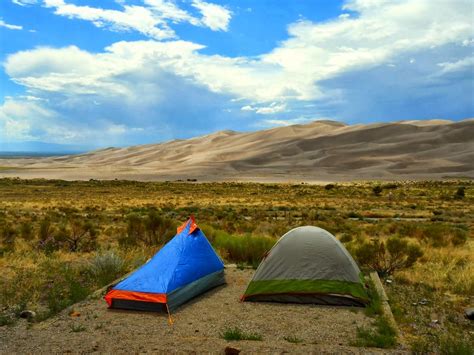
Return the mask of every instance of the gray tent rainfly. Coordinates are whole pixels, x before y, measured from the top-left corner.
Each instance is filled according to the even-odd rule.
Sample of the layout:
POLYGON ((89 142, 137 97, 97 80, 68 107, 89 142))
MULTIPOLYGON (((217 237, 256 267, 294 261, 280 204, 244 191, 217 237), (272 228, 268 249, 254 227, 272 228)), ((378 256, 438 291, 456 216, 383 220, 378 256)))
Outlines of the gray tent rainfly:
POLYGON ((364 287, 362 275, 354 260, 345 248, 332 234, 321 228, 310 226, 306 226, 293 229, 282 236, 261 262, 245 293, 242 297, 242 301, 262 301, 308 303, 312 303, 332 305, 363 306, 368 302, 368 296, 364 287))

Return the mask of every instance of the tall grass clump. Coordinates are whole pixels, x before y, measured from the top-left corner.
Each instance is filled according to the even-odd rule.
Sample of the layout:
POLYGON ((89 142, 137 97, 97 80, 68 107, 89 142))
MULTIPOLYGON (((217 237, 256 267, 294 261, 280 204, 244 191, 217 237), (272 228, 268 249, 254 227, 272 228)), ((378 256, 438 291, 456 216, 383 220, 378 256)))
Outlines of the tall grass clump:
POLYGON ((381 315, 382 313, 382 305, 380 296, 376 289, 374 284, 372 280, 368 280, 368 286, 369 286, 367 291, 369 299, 369 303, 366 306, 364 310, 366 315, 369 316, 381 315))
POLYGON ((99 286, 104 286, 115 280, 124 274, 126 267, 124 260, 120 256, 116 254, 112 251, 108 251, 107 253, 101 254, 96 255, 89 263, 88 267, 88 271, 93 278, 99 286))
POLYGON ((214 236, 213 245, 218 249, 223 250, 226 254, 226 259, 233 262, 247 263, 254 266, 259 264, 262 258, 271 248, 275 242, 273 239, 267 237, 253 236, 248 234, 246 235, 232 235, 222 231, 217 231, 214 236))

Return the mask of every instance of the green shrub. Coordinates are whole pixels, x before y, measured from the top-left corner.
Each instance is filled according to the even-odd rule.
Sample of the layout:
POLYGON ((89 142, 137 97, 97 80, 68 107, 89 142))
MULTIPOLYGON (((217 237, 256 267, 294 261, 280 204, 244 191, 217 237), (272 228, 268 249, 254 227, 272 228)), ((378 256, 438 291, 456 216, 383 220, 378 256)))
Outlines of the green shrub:
POLYGON ((33 239, 33 227, 31 223, 32 222, 23 222, 20 227, 20 234, 21 238, 27 241, 29 241, 33 239))
POLYGON ((38 231, 39 247, 42 250, 48 255, 54 251, 59 249, 59 244, 55 238, 55 234, 56 230, 49 218, 45 218, 40 222, 40 226, 38 231))
POLYGON ((373 194, 376 196, 380 196, 383 190, 381 186, 380 185, 376 185, 376 186, 372 188, 373 194))
POLYGON ((131 214, 127 216, 127 227, 126 234, 119 239, 119 244, 122 246, 135 246, 143 243, 148 246, 167 243, 176 233, 176 223, 171 219, 162 216, 155 210, 150 210, 146 216, 142 217, 135 213, 131 214))
POLYGON ((361 265, 367 266, 376 271, 381 276, 389 275, 397 270, 411 267, 423 254, 420 247, 417 244, 411 243, 406 239, 394 236, 389 238, 385 241, 374 239, 369 241, 365 241, 354 247, 354 255, 361 265))
POLYGON ((248 340, 260 341, 264 338, 260 335, 255 333, 246 333, 240 329, 236 327, 232 328, 225 329, 224 332, 220 334, 222 338, 229 341, 248 340))
POLYGON ((422 239, 428 242, 434 247, 442 247, 450 245, 450 244, 456 246, 465 244, 468 239, 469 234, 468 230, 467 230, 460 225, 456 226, 452 226, 447 224, 437 223, 432 223, 422 229, 422 239))
POLYGON ((0 237, 3 244, 6 250, 14 250, 15 248, 15 238, 17 234, 17 230, 8 222, 3 222, 1 226, 0 227, 0 237))
POLYGON ((44 289, 43 294, 49 310, 47 317, 54 315, 69 306, 86 298, 90 293, 90 289, 87 281, 88 281, 83 268, 60 264, 56 266, 50 263, 46 263, 43 267, 49 267, 46 286, 44 289))
POLYGON ((134 213, 127 216, 127 229, 126 231, 127 241, 129 245, 138 245, 139 241, 142 239, 145 232, 143 221, 140 215, 134 213))
POLYGON ((353 236, 351 234, 347 233, 343 233, 340 237, 340 239, 339 237, 340 242, 344 243, 348 243, 352 241, 353 240, 353 236))
POLYGON ((97 231, 91 222, 81 220, 79 217, 72 217, 68 224, 62 225, 54 236, 55 241, 65 248, 67 250, 72 252, 83 251, 88 252, 96 249, 97 245, 97 231))
POLYGON ((258 265, 263 257, 271 248, 275 242, 273 239, 266 237, 262 237, 247 235, 242 236, 238 235, 231 235, 222 231, 217 231, 212 245, 218 249, 224 249, 230 262, 244 262, 253 265, 258 265))
POLYGON ((145 233, 142 238, 148 246, 149 245, 162 244, 167 242, 175 235, 176 231, 176 226, 173 220, 160 216, 157 211, 151 210, 145 218, 144 221, 145 233))
POLYGON ((90 262, 88 267, 88 271, 92 277, 100 287, 104 286, 115 280, 124 274, 126 269, 125 264, 122 258, 111 251, 101 254, 97 254, 90 262))
POLYGON ((456 192, 454 196, 457 199, 463 199, 465 196, 465 188, 466 187, 463 186, 459 187, 456 191, 456 192))

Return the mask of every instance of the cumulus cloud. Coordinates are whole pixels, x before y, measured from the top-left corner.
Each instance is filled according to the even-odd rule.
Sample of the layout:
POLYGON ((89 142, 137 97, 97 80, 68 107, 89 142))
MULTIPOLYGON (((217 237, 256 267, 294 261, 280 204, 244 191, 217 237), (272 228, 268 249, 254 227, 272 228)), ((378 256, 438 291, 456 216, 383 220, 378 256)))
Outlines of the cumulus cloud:
POLYGON ((9 24, 5 22, 1 17, 0 20, 0 27, 3 27, 12 30, 22 30, 23 28, 22 26, 18 25, 9 24))
POLYGON ((82 6, 66 3, 62 0, 44 0, 44 5, 55 9, 55 14, 73 19, 78 19, 90 21, 97 27, 104 27, 114 31, 128 31, 135 30, 149 37, 161 40, 162 39, 171 38, 175 37, 174 31, 167 24, 164 17, 157 16, 148 8, 141 6, 132 6, 124 5, 123 11, 98 8, 87 6, 82 6))
POLYGON ((222 31, 227 31, 232 14, 232 12, 226 8, 222 6, 216 4, 210 3, 200 0, 193 0, 192 5, 200 11, 202 15, 202 23, 211 29, 215 31, 221 30, 222 31))
POLYGON ((192 5, 198 9, 202 15, 201 19, 197 18, 186 11, 180 8, 172 0, 143 0, 143 6, 133 5, 126 5, 125 2, 118 2, 122 5, 123 9, 119 10, 114 10, 68 3, 63 0, 44 0, 44 6, 54 9, 56 15, 63 16, 73 19, 78 19, 92 22, 97 27, 102 28, 106 28, 113 31, 136 31, 150 38, 161 40, 173 38, 177 37, 169 23, 175 23, 186 22, 196 26, 202 26, 207 27, 214 31, 222 30, 226 32, 231 16, 231 11, 219 5, 209 3, 199 0, 194 0, 192 5))

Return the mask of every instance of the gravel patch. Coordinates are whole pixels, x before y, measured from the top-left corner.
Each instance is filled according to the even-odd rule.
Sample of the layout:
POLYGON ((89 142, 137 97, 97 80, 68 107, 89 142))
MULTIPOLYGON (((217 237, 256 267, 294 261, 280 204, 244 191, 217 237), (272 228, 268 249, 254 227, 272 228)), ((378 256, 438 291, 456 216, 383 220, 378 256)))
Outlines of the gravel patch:
POLYGON ((14 327, 0 327, 0 354, 19 353, 127 353, 212 352, 223 353, 226 347, 236 348, 244 353, 254 352, 341 353, 355 354, 380 353, 400 353, 400 349, 392 351, 351 347, 350 344, 355 338, 357 327, 370 325, 372 320, 364 315, 363 310, 310 305, 238 302, 253 274, 254 270, 241 270, 231 268, 226 270, 227 285, 212 290, 180 307, 173 315, 174 324, 169 326, 167 314, 161 313, 150 313, 107 309, 105 301, 101 299, 90 299, 79 303, 48 320, 41 323, 32 325, 21 319, 14 327), (220 336, 225 329, 239 327, 242 331, 259 334, 263 337, 263 341, 226 341, 220 336), (288 342, 285 338, 291 337, 301 340, 298 344, 288 342), (73 310, 76 316, 69 316, 73 310))

